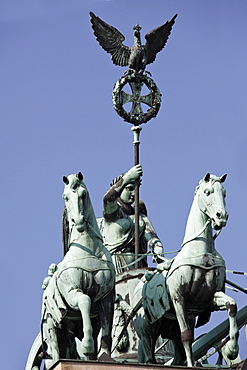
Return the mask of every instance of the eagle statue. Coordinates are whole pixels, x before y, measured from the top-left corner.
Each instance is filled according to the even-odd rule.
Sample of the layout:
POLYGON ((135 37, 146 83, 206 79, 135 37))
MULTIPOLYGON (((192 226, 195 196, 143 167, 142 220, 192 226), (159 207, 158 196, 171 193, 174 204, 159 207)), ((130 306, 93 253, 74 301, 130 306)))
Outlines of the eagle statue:
POLYGON ((177 14, 173 16, 171 20, 166 22, 160 26, 149 32, 145 36, 146 41, 145 45, 142 45, 140 35, 141 28, 138 23, 133 27, 134 33, 134 45, 130 47, 124 45, 123 42, 125 39, 124 35, 119 32, 116 28, 107 24, 92 12, 90 12, 92 27, 97 40, 102 47, 106 52, 111 54, 111 60, 115 65, 126 66, 131 70, 133 70, 137 73, 142 73, 145 69, 147 64, 154 62, 157 53, 163 49, 167 41, 176 18, 177 14))

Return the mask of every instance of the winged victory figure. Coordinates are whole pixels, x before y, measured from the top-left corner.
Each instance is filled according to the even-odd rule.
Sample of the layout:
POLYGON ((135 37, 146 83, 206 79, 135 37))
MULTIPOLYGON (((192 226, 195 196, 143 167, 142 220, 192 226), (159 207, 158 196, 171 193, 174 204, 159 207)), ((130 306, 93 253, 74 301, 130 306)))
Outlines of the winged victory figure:
POLYGON ((104 50, 112 55, 111 60, 115 65, 124 66, 128 66, 130 70, 134 70, 137 74, 145 70, 147 64, 154 62, 157 53, 163 49, 167 41, 176 18, 177 14, 169 21, 166 22, 160 26, 149 32, 145 35, 146 43, 142 46, 140 35, 141 28, 138 23, 133 27, 134 33, 134 45, 130 47, 124 45, 123 42, 125 39, 124 35, 119 32, 116 28, 107 24, 92 12, 90 12, 92 27, 97 40, 104 50))

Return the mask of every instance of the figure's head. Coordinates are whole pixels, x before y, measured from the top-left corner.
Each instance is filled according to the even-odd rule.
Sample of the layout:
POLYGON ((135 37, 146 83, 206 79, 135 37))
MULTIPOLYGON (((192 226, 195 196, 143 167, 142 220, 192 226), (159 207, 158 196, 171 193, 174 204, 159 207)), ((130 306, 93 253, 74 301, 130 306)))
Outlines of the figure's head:
POLYGON ((135 185, 132 181, 131 183, 127 184, 124 188, 120 196, 121 200, 126 204, 132 205, 131 204, 134 202, 135 198, 135 185))
POLYGON ((138 21, 137 23, 133 28, 134 32, 134 36, 138 38, 140 42, 140 32, 142 28, 139 24, 138 21))
POLYGON ((57 269, 57 265, 54 263, 53 263, 49 266, 48 271, 48 275, 51 276, 54 274, 57 269))
MULTIPOLYGON (((125 186, 121 193, 120 198, 123 203, 130 205, 135 201, 135 186, 136 186, 134 181, 132 181, 125 186)), ((111 187, 118 183, 123 177, 126 173, 122 173, 122 174, 115 178, 110 184, 111 187)), ((139 185, 141 185, 141 179, 139 179, 139 185)))

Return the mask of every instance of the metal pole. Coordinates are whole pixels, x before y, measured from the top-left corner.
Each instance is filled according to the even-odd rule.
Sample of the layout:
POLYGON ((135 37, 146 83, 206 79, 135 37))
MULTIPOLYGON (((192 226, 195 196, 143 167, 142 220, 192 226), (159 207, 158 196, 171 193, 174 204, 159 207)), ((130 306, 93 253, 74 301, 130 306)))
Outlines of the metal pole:
MULTIPOLYGON (((139 188, 140 182, 138 178, 135 183, 135 259, 137 259, 140 252, 139 241, 139 188)), ((143 129, 139 126, 137 125, 130 128, 133 132, 134 136, 134 143, 133 141, 134 147, 134 165, 140 164, 139 163, 139 150, 140 140, 139 142, 140 131, 143 129)), ((138 268, 138 262, 135 263, 135 268, 138 268)))
POLYGON ((226 283, 230 285, 244 293, 247 294, 247 289, 240 286, 234 283, 227 279, 226 278, 226 283))

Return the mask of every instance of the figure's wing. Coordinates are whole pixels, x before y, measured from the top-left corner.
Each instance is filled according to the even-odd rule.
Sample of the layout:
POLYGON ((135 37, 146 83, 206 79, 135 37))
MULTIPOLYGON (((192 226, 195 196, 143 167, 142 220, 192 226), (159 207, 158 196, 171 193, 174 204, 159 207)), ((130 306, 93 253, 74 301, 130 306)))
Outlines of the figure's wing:
POLYGON ((111 59, 112 59, 113 63, 120 66, 127 66, 128 64, 131 49, 122 43, 126 38, 115 28, 109 25, 99 18, 94 13, 90 12, 90 17, 91 15, 90 22, 91 20, 93 30, 97 40, 104 50, 112 55, 111 59))
POLYGON ((141 200, 139 200, 139 213, 141 214, 145 214, 143 215, 147 216, 147 209, 145 203, 141 200))
POLYGON ((145 47, 146 51, 147 59, 147 64, 154 62, 157 53, 163 49, 168 39, 171 32, 171 30, 177 16, 177 13, 171 20, 164 23, 164 24, 149 32, 145 35, 146 41, 145 47))

